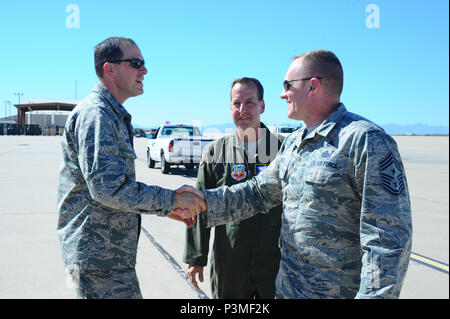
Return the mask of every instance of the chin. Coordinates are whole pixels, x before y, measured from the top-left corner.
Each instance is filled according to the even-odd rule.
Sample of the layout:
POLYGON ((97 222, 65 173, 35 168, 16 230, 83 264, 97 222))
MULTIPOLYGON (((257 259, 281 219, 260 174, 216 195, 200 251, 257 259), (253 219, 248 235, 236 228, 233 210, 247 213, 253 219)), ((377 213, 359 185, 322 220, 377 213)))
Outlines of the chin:
POLYGON ((288 113, 287 115, 289 119, 296 120, 300 120, 298 119, 299 115, 298 117, 298 112, 296 112, 290 109, 288 109, 288 113))

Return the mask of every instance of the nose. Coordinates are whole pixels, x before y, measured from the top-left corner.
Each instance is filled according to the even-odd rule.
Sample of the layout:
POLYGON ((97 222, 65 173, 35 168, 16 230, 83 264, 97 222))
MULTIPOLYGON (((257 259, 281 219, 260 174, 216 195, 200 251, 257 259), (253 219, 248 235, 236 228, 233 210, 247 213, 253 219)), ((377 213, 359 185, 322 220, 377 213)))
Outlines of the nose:
POLYGON ((242 113, 246 111, 247 110, 246 105, 247 104, 243 102, 240 104, 239 111, 241 113, 242 113))
POLYGON ((140 73, 144 74, 144 75, 148 73, 148 71, 146 67, 144 66, 146 65, 142 65, 140 69, 139 68, 140 73))
POLYGON ((280 98, 283 99, 287 99, 287 94, 286 96, 287 91, 283 89, 283 91, 281 93, 280 98))

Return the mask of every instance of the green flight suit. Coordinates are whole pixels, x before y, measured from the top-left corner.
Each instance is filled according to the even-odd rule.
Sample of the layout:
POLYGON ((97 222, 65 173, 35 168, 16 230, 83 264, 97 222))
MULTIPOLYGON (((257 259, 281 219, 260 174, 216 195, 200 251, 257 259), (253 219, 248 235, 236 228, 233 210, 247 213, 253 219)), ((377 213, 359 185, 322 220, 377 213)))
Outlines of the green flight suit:
MULTIPOLYGON (((279 269, 280 253, 278 242, 280 233, 282 205, 270 209, 269 214, 258 214, 248 219, 215 227, 214 243, 210 263, 210 277, 212 297, 216 299, 243 298, 275 298, 275 280, 279 269)), ((256 153, 246 149, 236 133, 221 138, 212 143, 204 154, 198 172, 196 188, 201 190, 214 188, 225 185, 229 186, 246 181, 256 175, 274 159, 282 143, 283 137, 274 135, 261 123, 260 140, 256 153), (249 159, 249 152, 256 155, 249 159)), ((195 266, 206 266, 209 248, 210 229, 205 226, 204 214, 200 214, 194 227, 186 230, 186 244, 183 258, 185 263, 195 266)))

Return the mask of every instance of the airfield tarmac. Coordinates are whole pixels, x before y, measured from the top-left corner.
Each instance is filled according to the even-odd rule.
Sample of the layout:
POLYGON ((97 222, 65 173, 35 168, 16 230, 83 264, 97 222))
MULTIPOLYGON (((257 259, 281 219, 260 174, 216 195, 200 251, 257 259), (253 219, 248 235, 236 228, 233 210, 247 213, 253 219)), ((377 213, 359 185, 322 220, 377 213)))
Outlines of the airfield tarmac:
MULTIPOLYGON (((0 299, 73 299, 75 294, 66 278, 56 233, 57 216, 56 209, 56 188, 61 157, 60 136, 0 136, 0 255, 0 299)), ((400 297, 404 299, 449 299, 449 140, 448 136, 395 136, 404 163, 411 197, 413 222, 413 243, 411 259, 403 288, 400 297)), ((194 299, 210 297, 209 274, 205 268, 205 282, 200 284, 202 292, 197 292, 187 283, 185 273, 187 265, 182 262, 185 230, 184 224, 156 216, 144 215, 141 235, 138 248, 137 270, 143 296, 149 299, 194 299)), ((145 158, 147 138, 135 138, 135 147, 138 158, 136 162, 137 181, 173 189, 185 184, 191 185, 195 183, 196 171, 182 168, 173 168, 170 175, 162 175, 157 164, 155 169, 147 168, 145 158)))

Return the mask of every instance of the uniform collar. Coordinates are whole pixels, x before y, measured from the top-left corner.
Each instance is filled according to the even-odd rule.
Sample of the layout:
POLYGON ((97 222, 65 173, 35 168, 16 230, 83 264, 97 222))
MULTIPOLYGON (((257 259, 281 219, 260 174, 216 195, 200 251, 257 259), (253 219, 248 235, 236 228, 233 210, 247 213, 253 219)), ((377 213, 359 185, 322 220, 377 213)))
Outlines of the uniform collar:
MULTIPOLYGON (((320 136, 326 137, 333 129, 342 118, 347 111, 343 103, 340 103, 336 109, 314 130, 315 134, 322 135, 320 136)), ((301 137, 306 129, 306 126, 305 125, 300 133, 301 137)))
MULTIPOLYGON (((244 146, 244 141, 241 140, 237 134, 236 129, 233 134, 233 146, 234 148, 245 149, 244 146)), ((263 124, 265 123, 260 122, 260 127, 261 129, 265 129, 266 134, 265 138, 268 140, 270 140, 269 138, 270 134, 271 134, 269 129, 263 124)), ((257 142, 261 141, 261 137, 262 139, 261 135, 258 140, 255 142, 257 142)))
POLYGON ((94 92, 100 95, 106 99, 113 110, 120 118, 125 119, 131 122, 131 114, 128 113, 123 105, 113 96, 109 90, 99 83, 94 86, 93 91, 94 92))

